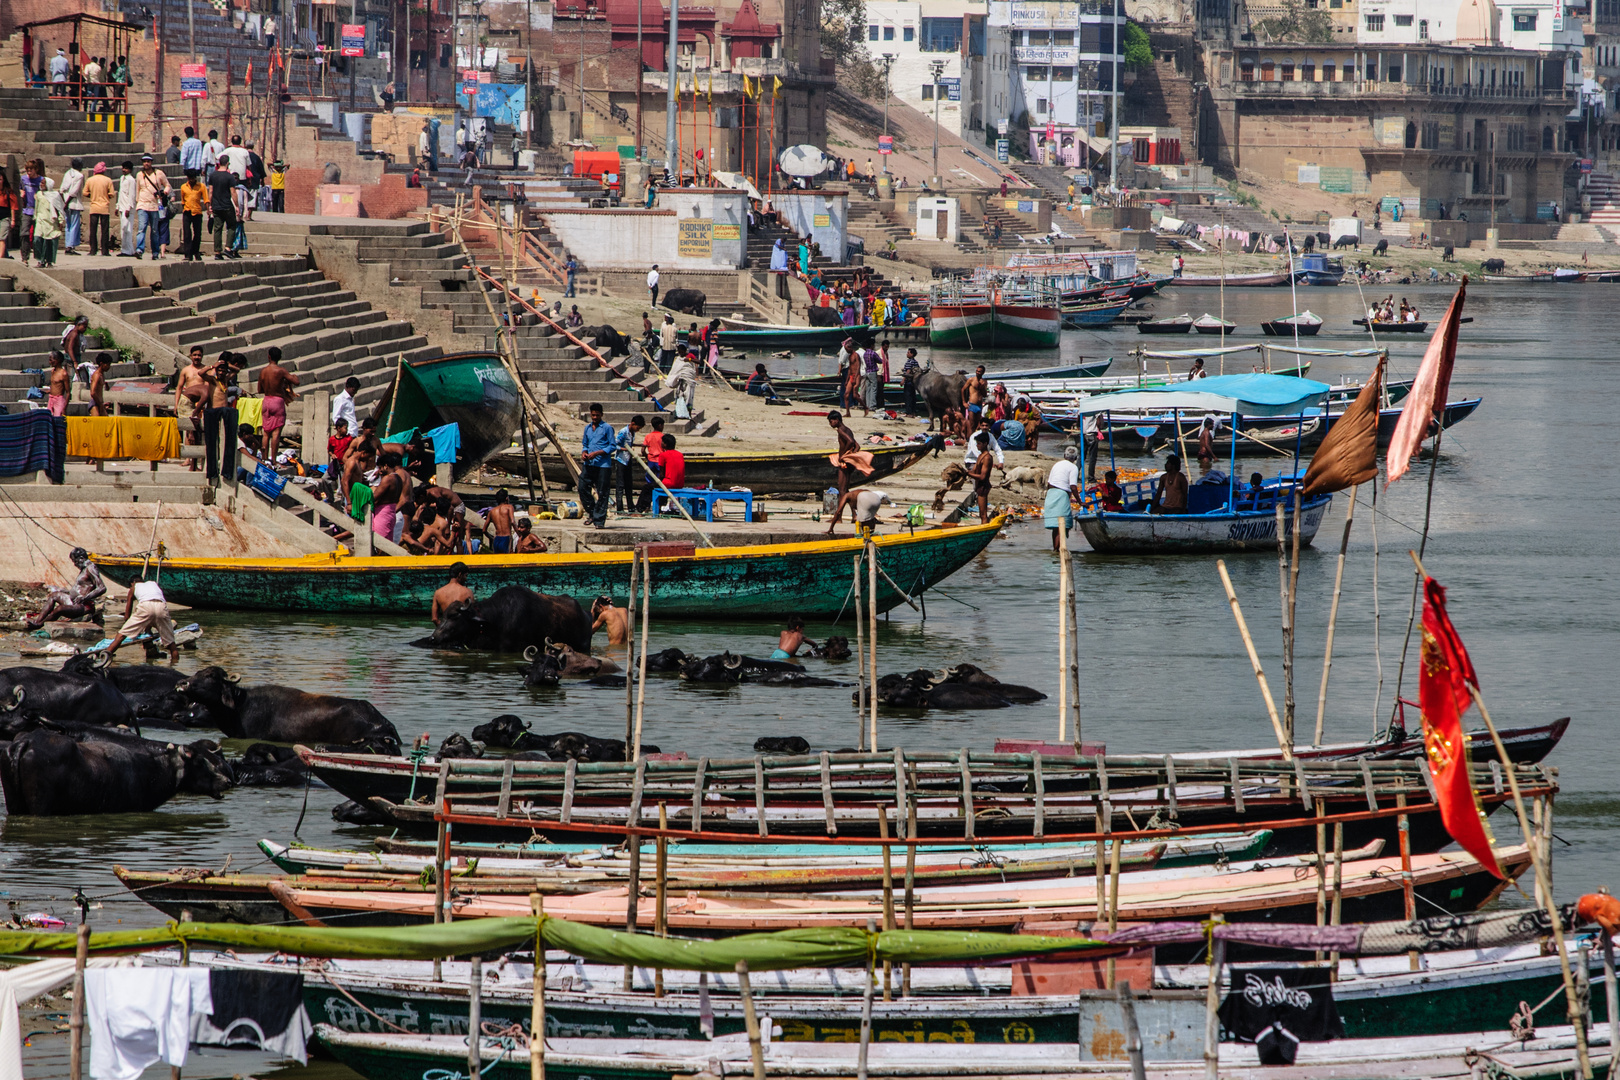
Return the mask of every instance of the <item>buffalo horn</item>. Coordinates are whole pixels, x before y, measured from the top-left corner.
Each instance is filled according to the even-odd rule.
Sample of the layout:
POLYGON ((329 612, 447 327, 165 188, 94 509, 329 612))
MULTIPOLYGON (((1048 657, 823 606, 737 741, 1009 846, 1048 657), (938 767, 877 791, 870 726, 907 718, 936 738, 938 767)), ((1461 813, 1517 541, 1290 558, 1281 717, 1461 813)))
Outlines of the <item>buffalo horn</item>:
POLYGON ((526 661, 533 662, 536 658, 538 651, 536 646, 530 645, 523 651, 523 656, 526 661))

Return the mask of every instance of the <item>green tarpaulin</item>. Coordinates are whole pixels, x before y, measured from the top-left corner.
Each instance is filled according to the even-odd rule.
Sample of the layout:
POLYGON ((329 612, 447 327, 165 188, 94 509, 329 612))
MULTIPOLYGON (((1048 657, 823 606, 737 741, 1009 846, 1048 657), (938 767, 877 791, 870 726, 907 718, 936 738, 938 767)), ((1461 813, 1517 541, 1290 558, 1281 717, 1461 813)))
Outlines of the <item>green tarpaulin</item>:
MULTIPOLYGON (((946 931, 891 931, 871 933, 855 928, 806 929, 742 935, 715 941, 666 938, 608 930, 543 916, 539 924, 546 945, 594 961, 681 970, 732 971, 740 960, 756 971, 882 963, 976 963, 1108 947, 1090 939, 946 931)), ((370 959, 427 959, 532 945, 538 922, 533 918, 490 918, 398 928, 265 927, 210 923, 174 923, 152 929, 93 932, 89 940, 92 953, 136 952, 187 944, 196 947, 284 953, 315 957, 370 959)), ((0 955, 28 956, 73 955, 76 945, 76 934, 0 931, 0 955)))

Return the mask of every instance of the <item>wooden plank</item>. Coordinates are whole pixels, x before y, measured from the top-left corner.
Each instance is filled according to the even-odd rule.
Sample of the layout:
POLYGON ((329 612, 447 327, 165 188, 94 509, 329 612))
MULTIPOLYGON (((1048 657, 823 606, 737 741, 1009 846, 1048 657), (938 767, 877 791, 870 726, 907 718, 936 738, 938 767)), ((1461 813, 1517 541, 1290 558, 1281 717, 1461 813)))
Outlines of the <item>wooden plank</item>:
POLYGON ((960 747, 958 755, 961 783, 961 798, 964 823, 964 838, 969 841, 974 840, 974 808, 968 750, 960 747))
POLYGON ((1104 832, 1112 832, 1112 824, 1113 812, 1109 797, 1110 785, 1108 766, 1104 755, 1098 754, 1095 758, 1098 781, 1098 796, 1103 815, 1103 821, 1102 828, 1104 832))
POLYGON ((767 836, 769 832, 766 817, 766 781, 763 757, 757 755, 754 759, 755 779, 755 802, 757 814, 758 835, 767 836))
POLYGON ((1033 772, 1035 792, 1035 814, 1033 830, 1034 837, 1039 838, 1044 835, 1045 817, 1045 781, 1041 755, 1038 751, 1033 754, 1033 772))
POLYGON ((1164 763, 1166 774, 1166 804, 1168 816, 1172 821, 1178 817, 1176 792, 1177 780, 1175 761, 1170 755, 1164 755, 1164 763))
POLYGON ((826 831, 828 836, 837 836, 837 826, 835 818, 835 808, 831 785, 830 754, 824 750, 820 755, 821 787, 826 823, 826 831))
POLYGON ((906 765, 904 751, 897 746, 894 751, 895 804, 896 812, 895 823, 897 837, 907 838, 905 810, 907 794, 905 776, 906 765))
POLYGON ((565 782, 559 820, 565 824, 571 821, 576 788, 577 760, 571 758, 566 762, 565 773, 565 782))
POLYGON ((627 826, 632 828, 639 824, 644 794, 647 759, 643 757, 636 763, 636 767, 627 822, 627 826))
POLYGON ((701 757, 694 778, 692 812, 692 832, 702 832, 702 811, 706 774, 709 762, 708 757, 701 757))
POLYGON ((510 813, 511 794, 513 775, 513 762, 509 759, 503 763, 500 794, 497 805, 497 817, 505 819, 510 813))
POLYGON ((434 806, 443 808, 446 796, 447 782, 451 764, 450 760, 440 760, 434 798, 434 806))
POLYGON ((1502 794, 1504 787, 1503 772, 1500 762, 1495 759, 1488 761, 1493 783, 1494 793, 1498 795, 1502 794))
POLYGON ((1245 813, 1245 809, 1242 784, 1240 776, 1238 761, 1236 757, 1229 758, 1231 779, 1231 799, 1233 803, 1235 812, 1240 815, 1245 813))
POLYGON ((1366 797, 1367 804, 1370 811, 1377 811, 1378 805, 1375 787, 1369 764, 1366 759, 1361 759, 1361 771, 1366 797))
MULTIPOLYGON (((1426 766, 1428 762, 1424 762, 1425 767, 1420 770, 1420 774, 1428 793, 1431 802, 1438 802, 1438 798, 1434 782, 1430 771, 1426 766)), ((1470 782, 1472 785, 1472 777, 1470 777, 1470 782)), ((1498 786, 1498 792, 1500 792, 1500 786, 1498 786)))
POLYGON ((1299 789, 1300 798, 1306 813, 1314 813, 1313 801, 1310 793, 1306 776, 1301 760, 1297 756, 1294 760, 1294 770, 1299 789))

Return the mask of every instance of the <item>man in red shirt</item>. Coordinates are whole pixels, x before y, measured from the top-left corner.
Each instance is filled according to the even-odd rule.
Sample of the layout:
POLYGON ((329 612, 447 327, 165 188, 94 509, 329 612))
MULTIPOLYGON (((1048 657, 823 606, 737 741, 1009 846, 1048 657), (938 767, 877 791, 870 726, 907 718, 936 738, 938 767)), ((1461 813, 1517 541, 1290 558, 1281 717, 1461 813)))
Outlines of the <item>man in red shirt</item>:
POLYGON ((334 434, 328 438, 328 452, 330 461, 340 466, 344 459, 348 446, 354 441, 354 436, 348 432, 348 421, 342 417, 333 422, 334 434))
MULTIPOLYGON (((664 434, 665 417, 656 415, 651 418, 651 430, 642 438, 643 454, 652 473, 662 476, 660 462, 663 451, 670 437, 664 434)), ((651 510, 652 496, 656 486, 651 478, 647 478, 637 502, 636 509, 638 513, 647 513, 651 510)), ((684 474, 684 457, 682 460, 684 474)))
POLYGON ((675 449, 676 441, 673 435, 664 434, 662 438, 662 450, 658 460, 663 470, 662 478, 665 486, 672 490, 684 487, 685 475, 685 463, 683 454, 675 449))

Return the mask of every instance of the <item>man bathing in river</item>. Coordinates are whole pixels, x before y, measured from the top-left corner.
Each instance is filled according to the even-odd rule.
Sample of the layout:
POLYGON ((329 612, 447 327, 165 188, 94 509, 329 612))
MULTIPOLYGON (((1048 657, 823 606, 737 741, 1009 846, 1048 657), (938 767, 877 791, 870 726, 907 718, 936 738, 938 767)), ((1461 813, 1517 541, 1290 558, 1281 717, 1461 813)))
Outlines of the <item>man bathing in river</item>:
POLYGON ((496 493, 496 501, 486 514, 485 534, 494 533, 490 540, 490 551, 495 554, 511 553, 514 512, 508 491, 503 487, 496 493))
POLYGON ((139 580, 132 585, 126 597, 125 615, 127 619, 109 644, 107 651, 110 656, 123 645, 127 638, 137 637, 145 631, 152 630, 168 651, 171 665, 178 663, 178 649, 172 620, 161 588, 155 581, 139 580))
POLYGON ((593 635, 598 628, 606 629, 609 646, 625 646, 630 641, 631 629, 628 610, 614 605, 610 596, 602 595, 595 600, 591 609, 594 620, 591 630, 593 635))
POLYGON ((547 546, 544 540, 532 532, 532 524, 529 517, 524 516, 516 519, 514 527, 515 531, 515 541, 512 547, 513 554, 544 554, 547 550, 547 546))
POLYGON ((72 590, 53 588, 42 611, 23 620, 29 630, 37 630, 50 620, 76 620, 94 616, 97 602, 106 592, 106 586, 96 565, 89 561, 85 548, 73 548, 69 559, 81 570, 72 590))
POLYGON ((779 636, 778 645, 771 655, 772 660, 783 660, 795 658, 799 648, 807 644, 814 648, 816 644, 805 637, 803 619, 797 615, 789 617, 786 627, 779 636))
POLYGON ((430 615, 436 625, 452 603, 473 601, 473 594, 466 583, 467 569, 465 563, 457 562, 450 567, 448 581, 434 593, 430 615))

